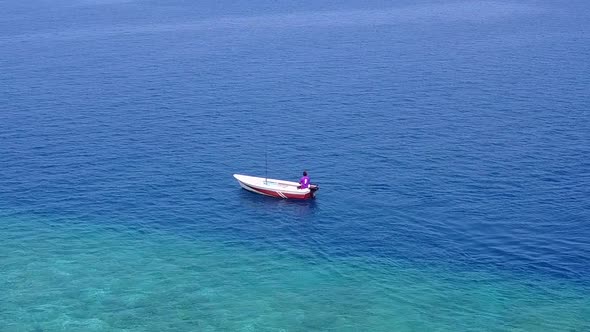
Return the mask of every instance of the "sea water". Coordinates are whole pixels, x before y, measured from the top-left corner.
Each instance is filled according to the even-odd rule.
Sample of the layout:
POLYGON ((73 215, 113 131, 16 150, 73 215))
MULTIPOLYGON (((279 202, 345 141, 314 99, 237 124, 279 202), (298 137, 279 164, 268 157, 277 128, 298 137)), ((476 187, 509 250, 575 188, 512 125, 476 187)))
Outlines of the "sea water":
POLYGON ((320 2, 256 1, 238 4, 230 1, 6 1, 0 6, 0 331, 590 331, 590 98, 590 5, 583 1, 362 1, 320 2), (300 202, 263 197, 241 189, 232 175, 237 173, 296 181, 304 169, 321 188, 316 200, 300 202))

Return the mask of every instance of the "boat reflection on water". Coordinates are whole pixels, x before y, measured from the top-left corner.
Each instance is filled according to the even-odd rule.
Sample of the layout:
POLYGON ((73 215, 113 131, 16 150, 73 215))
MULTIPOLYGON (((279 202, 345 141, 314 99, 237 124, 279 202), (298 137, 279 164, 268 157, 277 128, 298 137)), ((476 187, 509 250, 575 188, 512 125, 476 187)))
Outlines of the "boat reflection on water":
POLYGON ((268 196, 260 195, 244 190, 240 190, 239 198, 241 205, 261 211, 301 217, 313 215, 319 211, 319 205, 316 199, 303 200, 287 199, 279 199, 268 196))

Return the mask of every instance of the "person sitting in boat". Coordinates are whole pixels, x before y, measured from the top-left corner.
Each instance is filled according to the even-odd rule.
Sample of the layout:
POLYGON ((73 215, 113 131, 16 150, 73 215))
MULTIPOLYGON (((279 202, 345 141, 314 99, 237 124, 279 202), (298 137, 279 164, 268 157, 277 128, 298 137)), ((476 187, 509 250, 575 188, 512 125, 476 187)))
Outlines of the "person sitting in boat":
POLYGON ((299 182, 300 184, 300 186, 298 186, 298 189, 306 189, 309 187, 310 183, 310 179, 306 171, 304 171, 302 176, 299 182))

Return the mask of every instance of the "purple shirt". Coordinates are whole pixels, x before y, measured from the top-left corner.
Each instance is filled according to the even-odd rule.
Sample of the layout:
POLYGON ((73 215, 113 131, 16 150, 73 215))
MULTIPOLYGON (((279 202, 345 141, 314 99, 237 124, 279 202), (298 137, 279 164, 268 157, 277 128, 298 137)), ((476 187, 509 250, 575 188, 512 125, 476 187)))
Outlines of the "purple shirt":
POLYGON ((309 187, 310 180, 308 176, 302 176, 299 182, 301 185, 301 189, 305 189, 309 187))

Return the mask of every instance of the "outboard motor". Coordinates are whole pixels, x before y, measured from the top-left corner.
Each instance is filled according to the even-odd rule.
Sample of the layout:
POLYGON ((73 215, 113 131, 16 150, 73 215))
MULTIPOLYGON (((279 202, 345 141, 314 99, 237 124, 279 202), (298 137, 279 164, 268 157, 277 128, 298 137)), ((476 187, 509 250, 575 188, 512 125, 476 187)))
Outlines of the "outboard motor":
POLYGON ((316 193, 319 189, 319 185, 317 184, 310 184, 310 186, 309 187, 312 198, 315 198, 316 193))

